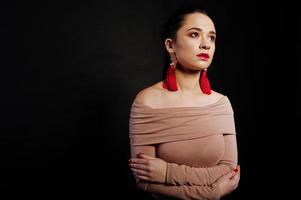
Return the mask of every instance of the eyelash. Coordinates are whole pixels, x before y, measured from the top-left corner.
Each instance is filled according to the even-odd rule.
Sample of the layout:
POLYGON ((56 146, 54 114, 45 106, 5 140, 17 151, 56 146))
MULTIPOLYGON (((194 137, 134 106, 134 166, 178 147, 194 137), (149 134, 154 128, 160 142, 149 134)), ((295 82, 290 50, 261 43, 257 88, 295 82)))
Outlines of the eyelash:
POLYGON ((210 41, 214 41, 213 42, 217 39, 215 38, 217 37, 213 36, 208 37, 212 40, 210 41))
POLYGON ((196 32, 194 32, 189 35, 193 38, 197 38, 192 36, 195 34, 197 34, 197 37, 199 37, 199 34, 196 32))
MULTIPOLYGON (((198 38, 199 36, 200 35, 196 32, 194 32, 189 35, 193 38, 198 38), (192 36, 195 34, 197 34, 197 37, 192 36)), ((209 36, 210 40, 214 42, 216 38, 215 36, 209 36)))

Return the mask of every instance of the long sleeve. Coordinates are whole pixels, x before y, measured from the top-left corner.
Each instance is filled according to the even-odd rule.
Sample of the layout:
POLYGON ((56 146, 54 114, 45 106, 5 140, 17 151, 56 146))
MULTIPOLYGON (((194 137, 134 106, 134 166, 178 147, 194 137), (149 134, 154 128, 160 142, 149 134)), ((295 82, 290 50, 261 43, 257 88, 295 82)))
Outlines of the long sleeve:
POLYGON ((202 186, 209 186, 216 182, 218 178, 224 175, 235 168, 237 164, 237 152, 236 135, 224 135, 225 151, 223 156, 218 165, 211 167, 197 168, 184 165, 180 165, 173 163, 167 163, 166 184, 169 185, 179 185, 202 186))
MULTIPOLYGON (((136 179, 136 182, 139 189, 152 193, 171 197, 181 199, 197 199, 201 200, 206 199, 214 200, 220 198, 220 191, 217 185, 215 184, 210 185, 212 186, 191 186, 187 185, 177 186, 169 186, 164 184, 160 184, 152 183, 136 179)), ((132 157, 136 157, 137 154, 141 152, 148 155, 153 156, 155 156, 155 146, 147 145, 143 146, 131 146, 131 151, 132 157)))
POLYGON ((161 184, 148 183, 144 182, 140 182, 139 184, 138 182, 138 187, 145 190, 145 191, 157 194, 175 198, 179 199, 192 200, 196 199, 201 200, 217 200, 221 198, 219 188, 217 184, 213 184, 212 186, 190 186, 186 185, 178 186, 169 186, 161 184))
POLYGON ((219 187, 217 180, 236 166, 237 160, 237 154, 235 133, 235 127, 232 108, 230 102, 226 96, 218 101, 207 106, 197 107, 153 108, 144 105, 143 101, 135 100, 132 104, 129 127, 130 133, 131 153, 132 157, 136 158, 138 153, 143 153, 149 156, 158 157, 166 161, 171 161, 168 165, 166 181, 161 184, 153 183, 136 179, 138 187, 143 190, 148 192, 180 199, 218 199, 223 195, 219 187), (218 142, 223 141, 225 144, 218 145, 206 143, 206 138, 214 138, 218 136, 218 142), (202 150, 198 144, 202 144, 202 142, 210 148, 216 148, 211 151, 207 151, 202 155, 202 150), (189 166, 209 166, 206 168, 194 168, 189 166), (196 146, 190 146, 189 141, 195 142, 196 146), (190 148, 183 147, 184 142, 187 144, 190 148), (229 135, 222 136, 221 133, 228 133, 229 135), (176 163, 181 163, 187 165, 180 165, 176 163), (179 150, 179 154, 175 153, 179 150))

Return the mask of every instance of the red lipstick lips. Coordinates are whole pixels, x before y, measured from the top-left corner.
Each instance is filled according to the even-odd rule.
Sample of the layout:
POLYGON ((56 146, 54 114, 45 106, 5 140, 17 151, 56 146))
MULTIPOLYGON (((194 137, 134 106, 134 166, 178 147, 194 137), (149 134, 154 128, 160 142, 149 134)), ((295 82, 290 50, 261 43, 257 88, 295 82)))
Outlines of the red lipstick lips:
POLYGON ((197 56, 203 60, 208 60, 209 59, 209 55, 205 53, 201 53, 197 55, 197 56))

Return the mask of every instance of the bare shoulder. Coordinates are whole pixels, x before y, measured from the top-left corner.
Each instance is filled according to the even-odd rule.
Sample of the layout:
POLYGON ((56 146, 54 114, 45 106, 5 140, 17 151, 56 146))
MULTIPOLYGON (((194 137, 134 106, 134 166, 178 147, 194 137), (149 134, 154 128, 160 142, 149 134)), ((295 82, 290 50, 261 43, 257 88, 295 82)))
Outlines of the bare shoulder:
POLYGON ((136 96, 135 100, 140 103, 144 105, 152 107, 152 106, 157 104, 160 100, 164 92, 164 90, 162 87, 162 81, 159 82, 141 90, 136 96))
MULTIPOLYGON (((187 103, 188 104, 182 103, 186 101, 185 100, 174 94, 172 95, 167 92, 162 86, 162 81, 159 82, 148 87, 140 91, 136 96, 135 101, 146 106, 153 107, 177 106, 194 106, 187 103)), ((212 90, 211 92, 212 92, 210 96, 204 95, 206 96, 200 94, 199 99, 197 96, 196 99, 196 105, 205 105, 214 103, 222 99, 222 98, 226 96, 218 92, 212 90)), ((191 102, 190 100, 187 102, 191 102)))

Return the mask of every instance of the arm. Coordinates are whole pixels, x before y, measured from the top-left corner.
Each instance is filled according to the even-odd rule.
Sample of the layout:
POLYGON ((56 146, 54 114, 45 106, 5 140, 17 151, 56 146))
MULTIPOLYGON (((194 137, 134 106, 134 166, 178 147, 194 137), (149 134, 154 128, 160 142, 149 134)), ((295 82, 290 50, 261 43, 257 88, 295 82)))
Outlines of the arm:
POLYGON ((204 200, 217 200, 221 198, 220 192, 218 187, 216 186, 218 185, 210 186, 190 186, 186 185, 180 186, 169 186, 161 184, 157 184, 150 183, 147 187, 146 191, 149 192, 157 194, 175 198, 180 199, 195 200, 193 199, 204 200))
POLYGON ((197 168, 184 165, 180 165, 173 163, 167 163, 166 178, 166 184, 171 185, 210 185, 217 181, 217 179, 224 175, 230 171, 236 168, 237 164, 237 150, 236 135, 224 135, 225 151, 223 157, 219 163, 215 166, 211 167, 197 168))
MULTIPOLYGON (((172 197, 183 199, 219 199, 221 194, 217 183, 210 186, 190 186, 186 185, 180 186, 168 186, 163 184, 159 184, 153 183, 139 179, 136 176, 136 181, 138 188, 148 192, 159 194, 172 197)), ((132 158, 136 158, 138 153, 143 153, 150 156, 155 157, 155 146, 132 146, 131 149, 131 156, 132 158)))
POLYGON ((192 167, 185 165, 179 165, 175 163, 168 163, 161 159, 155 157, 154 153, 149 156, 142 154, 138 155, 138 158, 131 159, 130 165, 133 171, 137 173, 140 179, 151 182, 164 183, 167 185, 175 186, 179 185, 210 186, 218 180, 222 176, 226 174, 236 168, 237 162, 237 150, 236 139, 235 135, 228 135, 223 136, 225 147, 224 153, 223 157, 217 165, 212 167, 204 167, 200 168, 192 167))
POLYGON ((229 194, 234 190, 237 188, 240 178, 240 168, 238 165, 237 172, 233 171, 224 175, 218 179, 218 181, 211 186, 190 186, 186 185, 180 186, 170 186, 159 184, 155 184, 149 183, 145 190, 149 192, 150 192, 167 196, 176 198, 185 199, 201 199, 199 200, 207 199, 211 200, 220 199, 220 198, 229 194))

